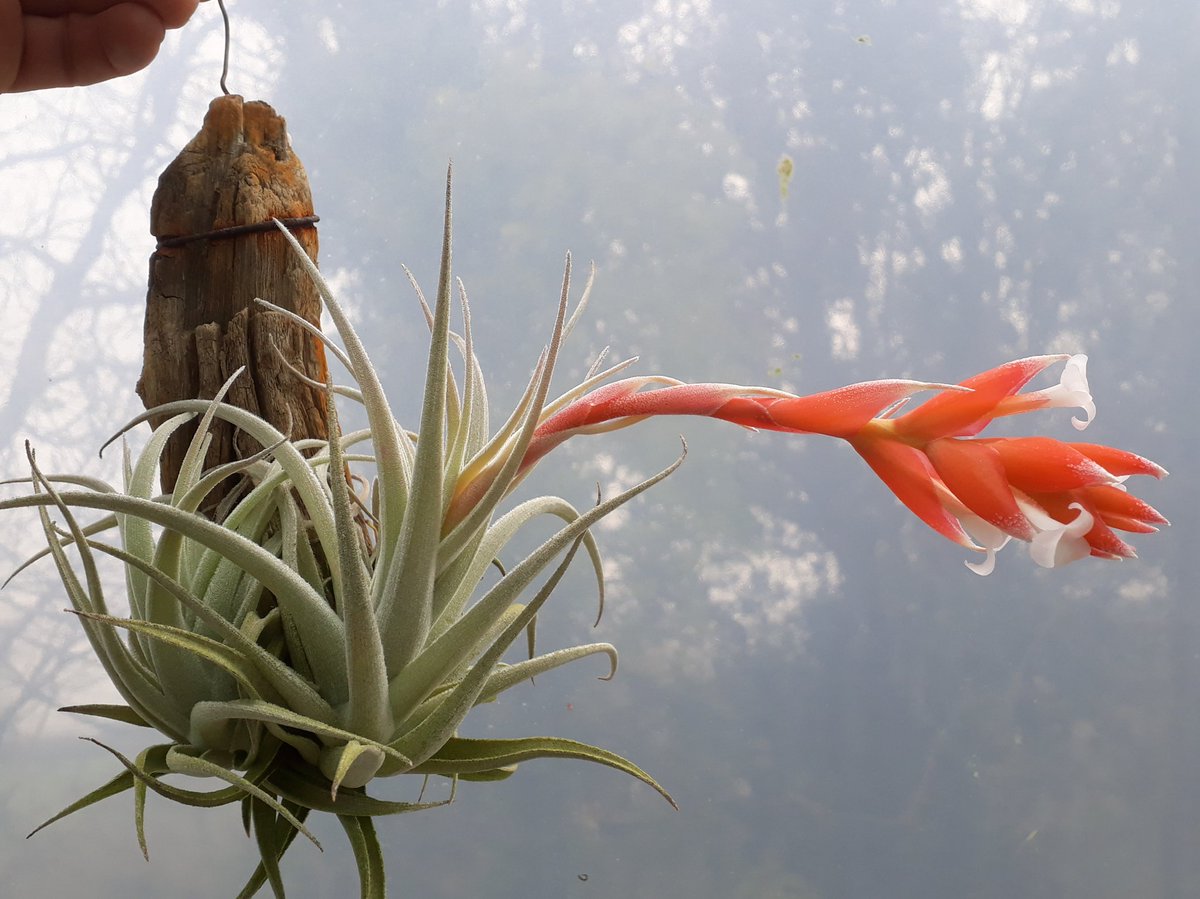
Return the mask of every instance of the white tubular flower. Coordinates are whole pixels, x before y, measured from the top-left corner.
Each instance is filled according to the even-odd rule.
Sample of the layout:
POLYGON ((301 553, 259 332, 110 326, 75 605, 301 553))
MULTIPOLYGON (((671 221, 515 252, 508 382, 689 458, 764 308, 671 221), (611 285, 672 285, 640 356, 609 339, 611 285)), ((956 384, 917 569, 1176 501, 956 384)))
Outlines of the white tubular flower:
POLYGON ((1066 524, 1055 522, 1038 533, 1030 543, 1030 554, 1036 564, 1042 567, 1049 568, 1059 567, 1089 556, 1092 551, 1085 537, 1094 526, 1094 518, 1080 503, 1072 503, 1069 508, 1078 510, 1078 515, 1070 522, 1066 524))
POLYGON ((1096 416, 1096 407, 1087 381, 1086 368, 1088 357, 1084 354, 1075 354, 1068 359, 1061 375, 1059 384, 1038 392, 1045 400, 1047 407, 1078 408, 1084 411, 1086 418, 1072 417, 1072 424, 1078 430, 1083 431, 1096 416))
POLYGON ((964 528, 971 537, 986 553, 986 558, 980 562, 964 561, 964 565, 977 575, 988 576, 994 571, 997 553, 1011 540, 1011 536, 979 517, 965 511, 959 515, 964 528))

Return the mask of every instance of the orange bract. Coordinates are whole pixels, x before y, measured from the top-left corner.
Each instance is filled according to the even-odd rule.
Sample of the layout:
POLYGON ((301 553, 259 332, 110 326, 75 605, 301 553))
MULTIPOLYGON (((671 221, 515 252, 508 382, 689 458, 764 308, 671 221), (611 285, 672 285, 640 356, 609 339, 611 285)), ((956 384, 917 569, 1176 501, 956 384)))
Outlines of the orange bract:
MULTIPOLYGON (((938 533, 965 547, 987 552, 990 558, 975 570, 990 572, 992 554, 1012 537, 1028 543, 1038 564, 1057 565, 1088 554, 1106 558, 1132 557, 1134 552, 1112 529, 1149 534, 1168 521, 1148 504, 1126 493, 1119 482, 1131 474, 1162 478, 1167 472, 1155 463, 1127 451, 1090 443, 1070 443, 1042 436, 999 438, 976 437, 994 418, 1054 407, 1080 407, 1088 418, 1074 420, 1075 428, 1083 429, 1096 411, 1086 382, 1086 356, 1045 355, 1012 361, 952 385, 904 380, 875 380, 802 397, 771 389, 724 384, 687 384, 659 376, 624 379, 583 394, 543 417, 521 461, 524 472, 552 449, 574 435, 614 430, 657 415, 697 415, 716 418, 754 429, 820 434, 846 439, 901 502, 938 533), (1031 379, 1059 361, 1066 363, 1059 385, 1021 393, 1031 379), (891 418, 891 413, 916 392, 940 391, 911 411, 891 418)), ((487 488, 496 472, 486 469, 458 487, 444 527, 453 527, 487 488)))

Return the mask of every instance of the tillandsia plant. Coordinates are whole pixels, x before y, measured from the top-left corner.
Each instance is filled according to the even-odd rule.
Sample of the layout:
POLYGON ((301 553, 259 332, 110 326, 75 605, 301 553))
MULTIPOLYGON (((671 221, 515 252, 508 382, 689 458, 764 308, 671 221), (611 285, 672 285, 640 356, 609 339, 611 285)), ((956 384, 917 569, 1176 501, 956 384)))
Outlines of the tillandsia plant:
POLYGON ((362 342, 316 268, 284 229, 321 292, 344 349, 301 320, 350 373, 352 386, 319 385, 327 394, 330 441, 291 440, 260 418, 215 398, 171 403, 136 418, 121 433, 154 416, 166 416, 135 461, 126 450, 122 489, 80 476, 44 474, 30 450, 31 493, 0 502, 0 509, 35 507, 65 591, 92 646, 125 704, 68 707, 70 711, 151 727, 166 738, 130 759, 111 749, 121 772, 45 823, 130 790, 138 839, 146 852, 143 814, 148 792, 204 808, 238 801, 262 857, 241 895, 249 896, 266 884, 282 897, 281 857, 299 833, 316 841, 304 822, 313 810, 336 814, 354 850, 363 897, 384 896, 384 860, 372 819, 444 803, 387 801, 366 793, 372 780, 402 774, 442 777, 465 781, 504 780, 522 761, 550 757, 586 759, 628 773, 670 798, 646 772, 609 750, 561 738, 471 739, 457 733, 470 709, 537 675, 590 656, 604 656, 615 673, 616 650, 604 642, 536 653, 535 619, 581 547, 591 560, 603 609, 603 577, 590 527, 675 470, 684 456, 648 480, 582 511, 557 496, 538 496, 501 513, 501 504, 547 452, 574 435, 607 432, 659 414, 704 415, 752 428, 829 435, 848 440, 904 504, 942 535, 987 556, 978 570, 990 570, 996 550, 1010 538, 1027 541, 1037 563, 1052 566, 1082 557, 1123 558, 1134 554, 1112 529, 1149 533, 1166 519, 1121 486, 1129 474, 1164 475, 1156 464, 1118 449, 1039 438, 978 438, 993 418, 1050 407, 1077 406, 1094 415, 1081 357, 1045 356, 1011 362, 955 385, 905 380, 874 381, 805 397, 767 388, 685 383, 659 375, 612 380, 636 360, 602 368, 603 353, 580 383, 551 401, 550 384, 561 346, 588 300, 591 278, 570 316, 570 257, 550 338, 515 409, 495 434, 489 434, 486 389, 473 346, 469 305, 459 282, 462 334, 452 331, 451 219, 448 183, 439 285, 432 310, 416 288, 432 335, 419 429, 413 433, 397 423, 362 342), (204 472, 201 467, 214 417, 230 422, 265 448, 248 458, 204 472), (513 537, 533 520, 550 516, 562 523, 552 537, 484 588, 484 577, 513 537), (153 496, 157 462, 171 433, 197 417, 199 424, 172 494, 153 496), (104 555, 124 565, 128 616, 116 616, 106 601, 97 562, 104 555), (341 433, 335 396, 364 407, 368 428, 341 433), (216 485, 232 477, 242 483, 211 519, 197 510, 216 485), (1066 362, 1062 384, 1022 394, 1032 377, 1056 362, 1066 362), (191 791, 163 779, 172 772, 224 781, 216 791, 191 791), (938 392, 913 411, 897 415, 901 404, 920 391, 938 392), (502 660, 524 632, 526 659, 502 660), (86 525, 77 516, 82 509, 107 513, 86 525), (461 376, 452 364, 452 348, 463 358, 461 376), (370 488, 358 471, 374 471, 370 488))

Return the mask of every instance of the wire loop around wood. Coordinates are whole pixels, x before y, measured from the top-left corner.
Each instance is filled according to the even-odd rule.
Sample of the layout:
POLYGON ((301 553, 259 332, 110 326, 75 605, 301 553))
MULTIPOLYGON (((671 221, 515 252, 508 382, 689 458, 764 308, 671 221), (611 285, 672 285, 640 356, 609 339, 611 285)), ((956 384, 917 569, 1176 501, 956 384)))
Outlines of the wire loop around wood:
POLYGON ((321 218, 316 214, 309 216, 277 219, 265 222, 232 226, 199 234, 159 238, 156 245, 156 250, 176 248, 202 240, 218 240, 231 238, 248 234, 273 231, 277 229, 276 221, 290 230, 295 230, 314 226, 321 218))

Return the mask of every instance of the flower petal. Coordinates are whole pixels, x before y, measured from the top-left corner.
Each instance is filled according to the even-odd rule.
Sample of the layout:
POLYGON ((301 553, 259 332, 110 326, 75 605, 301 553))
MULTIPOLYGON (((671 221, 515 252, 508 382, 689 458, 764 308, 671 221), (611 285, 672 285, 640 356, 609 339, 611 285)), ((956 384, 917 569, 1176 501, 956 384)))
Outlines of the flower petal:
POLYGON ((1042 567, 1049 568, 1058 567, 1083 558, 1091 554, 1091 547, 1085 537, 1094 525, 1093 516, 1077 503, 1071 503, 1070 508, 1078 510, 1078 514, 1068 523, 1048 528, 1037 534, 1031 542, 1029 552, 1035 563, 1042 567))
POLYGON ((997 552, 995 548, 985 547, 986 557, 984 561, 976 563, 968 560, 964 560, 964 565, 975 574, 986 577, 993 573, 995 567, 997 552))
POLYGON ((1086 365, 1088 357, 1084 354, 1075 354, 1067 361, 1061 376, 1059 385, 1037 392, 1047 398, 1046 407, 1081 408, 1086 416, 1085 420, 1072 416, 1072 424, 1078 430, 1084 430, 1096 416, 1096 408, 1086 376, 1086 365))
POLYGON ((1038 496, 1031 498, 1042 507, 1050 520, 1040 522, 1035 515, 1029 515, 1035 526, 1049 530, 1056 530, 1072 520, 1072 509, 1083 508, 1092 522, 1084 535, 1092 555, 1108 559, 1136 558, 1136 551, 1131 545, 1120 539, 1102 517, 1098 510, 1090 506, 1088 491, 1074 491, 1069 493, 1038 496))
POLYGON ((1085 413, 1086 419, 1072 418, 1072 424, 1078 430, 1084 430, 1096 416, 1096 409, 1087 380, 1086 371, 1087 355, 1077 354, 1068 358, 1060 378, 1060 383, 1051 387, 1025 394, 1018 394, 1006 398, 998 404, 996 416, 1018 414, 1042 408, 1081 408, 1085 413))
POLYGON ((964 565, 979 576, 988 576, 993 572, 998 552, 1013 538, 984 520, 968 512, 958 515, 965 530, 986 551, 986 559, 977 563, 964 560, 964 565))

